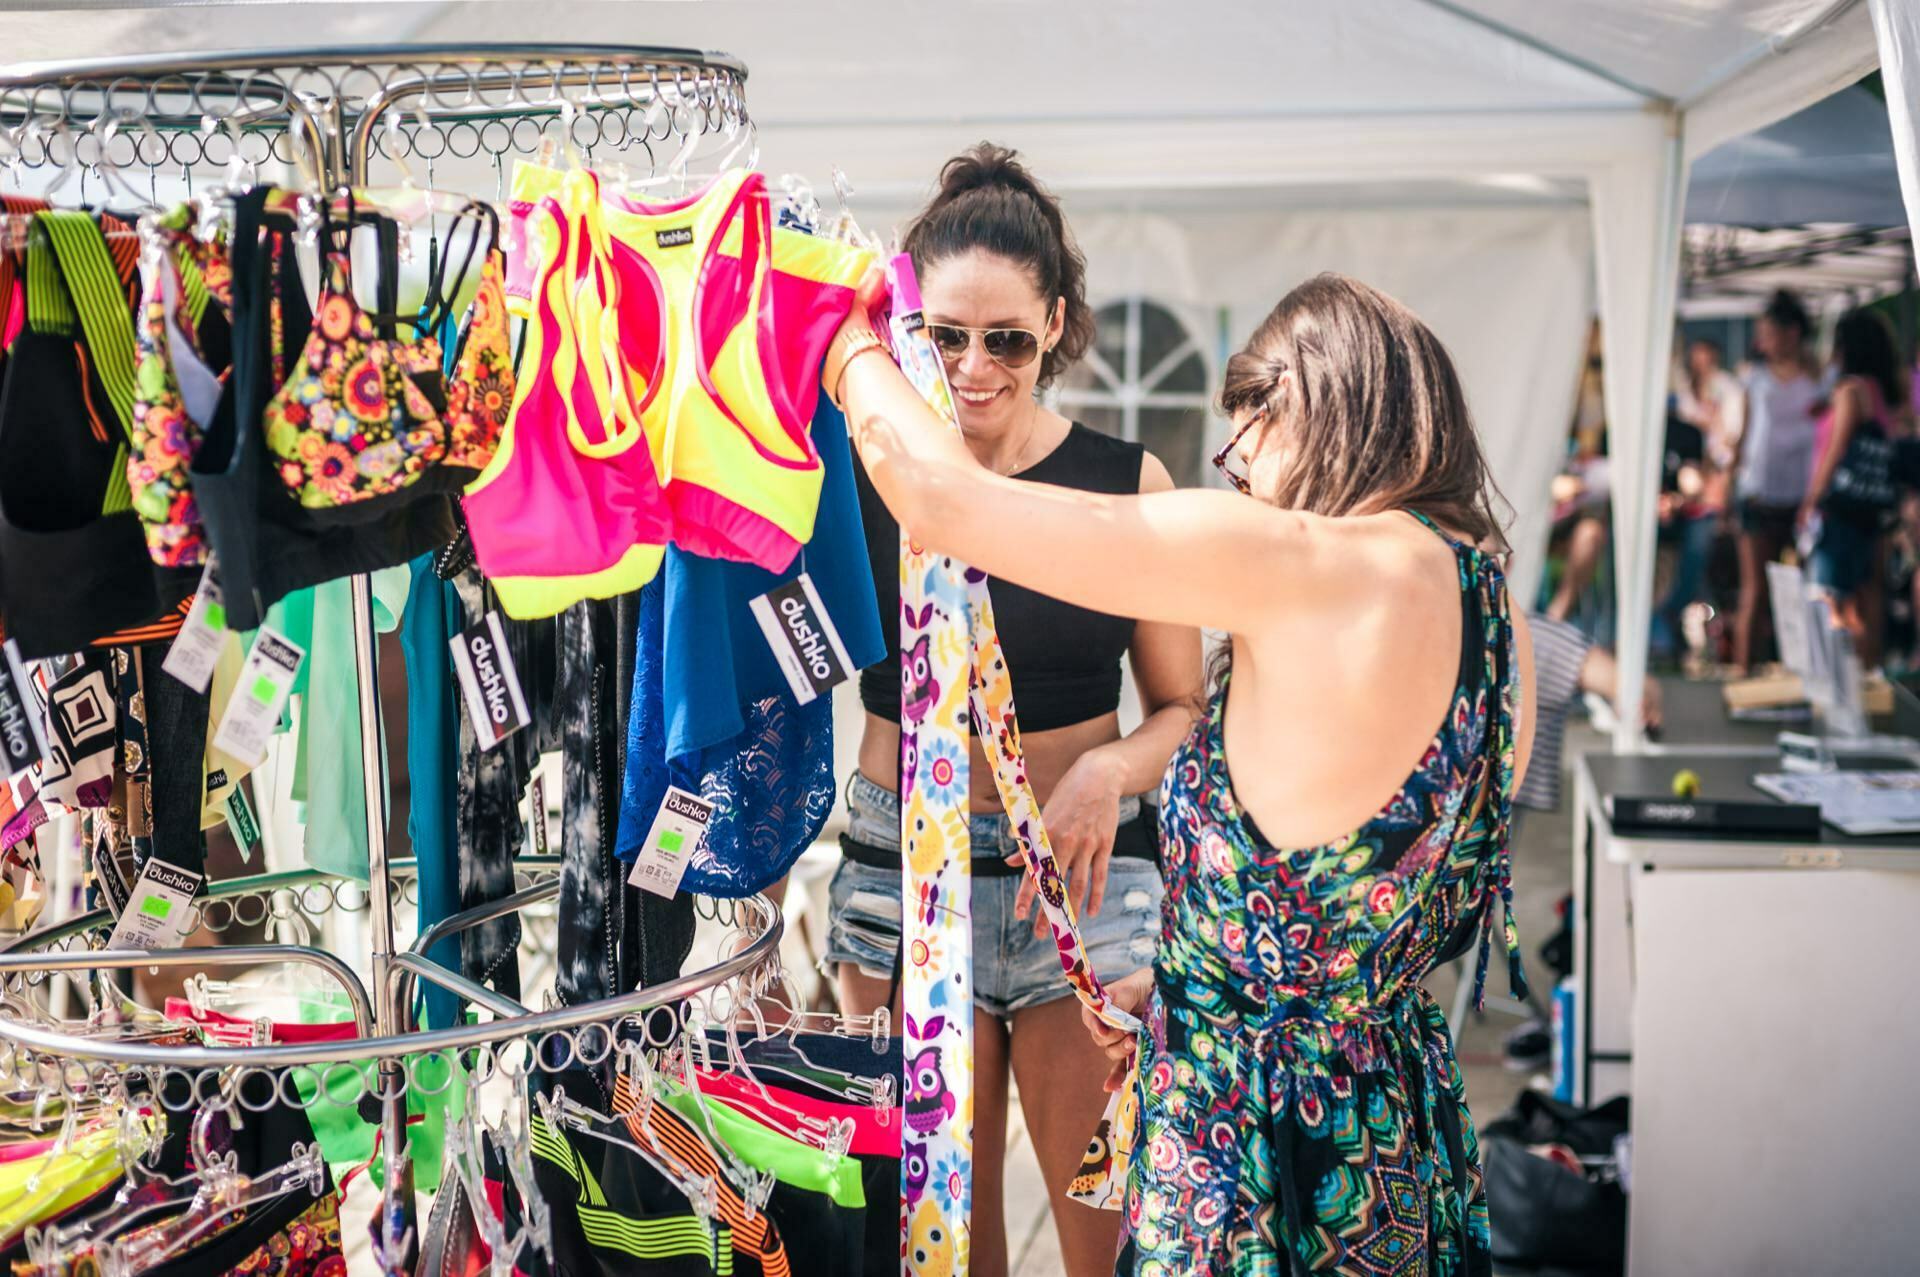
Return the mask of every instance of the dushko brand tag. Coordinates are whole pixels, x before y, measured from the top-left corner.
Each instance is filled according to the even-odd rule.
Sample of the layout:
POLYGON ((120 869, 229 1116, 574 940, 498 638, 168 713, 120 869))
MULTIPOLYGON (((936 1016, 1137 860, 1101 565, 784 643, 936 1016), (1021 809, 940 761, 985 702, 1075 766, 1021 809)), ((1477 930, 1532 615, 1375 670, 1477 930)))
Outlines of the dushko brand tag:
POLYGON ((656 895, 670 897, 676 893, 689 861, 702 842, 714 811, 713 805, 682 789, 669 786, 629 877, 630 884, 656 895))
POLYGON ((495 748, 500 742, 530 723, 530 715, 498 614, 490 611, 478 622, 448 641, 454 668, 477 739, 483 751, 495 748))
POLYGON ((130 898, 116 925, 108 943, 110 949, 149 950, 178 948, 185 935, 193 901, 204 879, 200 874, 155 859, 148 861, 134 885, 130 898))
POLYGON ((214 746, 235 759, 251 765, 261 761, 282 714, 305 653, 304 649, 264 625, 258 630, 214 739, 214 746))
POLYGON ((210 559, 201 579, 191 609, 161 665, 163 670, 198 693, 205 692, 215 671, 226 637, 226 614, 217 579, 215 562, 210 559))
POLYGON ((851 659, 808 574, 803 571, 798 577, 750 601, 750 606, 780 668, 800 704, 806 705, 852 675, 851 659))
POLYGON ((257 821, 251 809, 244 783, 233 786, 223 803, 229 830, 240 850, 244 861, 250 861, 252 852, 259 844, 261 836, 257 821))
POLYGON ((102 900, 116 920, 124 914, 132 892, 124 867, 109 840, 102 838, 95 841, 92 857, 94 879, 102 900))
POLYGON ((548 855, 547 813, 544 772, 535 775, 531 783, 530 798, 530 828, 533 854, 537 856, 548 855))
POLYGON ((0 657, 0 777, 9 778, 44 759, 48 751, 44 727, 26 662, 21 659, 15 641, 8 640, 0 657))

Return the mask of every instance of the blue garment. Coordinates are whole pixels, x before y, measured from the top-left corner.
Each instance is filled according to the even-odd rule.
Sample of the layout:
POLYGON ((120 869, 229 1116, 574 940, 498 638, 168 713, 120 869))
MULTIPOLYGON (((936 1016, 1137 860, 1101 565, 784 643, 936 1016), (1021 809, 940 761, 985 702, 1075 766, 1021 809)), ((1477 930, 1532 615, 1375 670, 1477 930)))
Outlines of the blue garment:
POLYGON ((702 795, 717 811, 682 883, 686 891, 731 898, 752 894, 781 877, 819 834, 834 801, 831 697, 798 705, 750 609, 750 601, 803 571, 809 573, 856 669, 884 658, 884 652, 843 415, 822 398, 813 420, 812 436, 823 461, 823 487, 814 536, 784 574, 670 550, 661 574, 642 591, 617 851, 624 862, 636 858, 669 784, 702 795))
POLYGON ((776 574, 752 565, 701 557, 669 548, 663 573, 666 583, 665 705, 668 755, 678 757, 734 740, 747 727, 745 707, 767 697, 792 694, 748 605, 750 600, 807 571, 857 671, 886 657, 844 416, 821 395, 811 426, 812 439, 823 462, 823 484, 814 534, 788 570, 776 574))
MULTIPOLYGON (((410 780, 409 837, 417 865, 419 896, 418 926, 422 930, 460 911, 455 816, 458 724, 455 683, 450 667, 449 639, 460 629, 462 613, 456 591, 434 573, 432 554, 422 555, 411 564, 412 582, 400 631, 407 676, 407 763, 410 780)), ((428 1028, 446 1028, 458 1023, 458 998, 442 988, 422 981, 428 1028)), ((428 956, 450 971, 461 971, 461 951, 457 937, 436 944, 428 956)))

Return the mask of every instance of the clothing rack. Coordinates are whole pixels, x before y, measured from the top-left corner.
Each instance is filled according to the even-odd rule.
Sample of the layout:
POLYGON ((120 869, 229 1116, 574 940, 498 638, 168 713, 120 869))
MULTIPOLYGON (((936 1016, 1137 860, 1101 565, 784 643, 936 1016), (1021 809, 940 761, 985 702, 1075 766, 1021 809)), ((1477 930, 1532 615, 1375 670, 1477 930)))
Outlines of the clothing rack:
MULTIPOLYGON (((685 174, 753 136, 744 100, 745 65, 729 55, 687 49, 582 45, 454 44, 332 47, 179 54, 0 67, 0 164, 14 173, 53 167, 114 199, 159 204, 161 180, 234 189, 253 184, 261 167, 274 164, 329 192, 392 174, 415 186, 414 160, 423 163, 431 191, 439 160, 471 189, 490 161, 496 199, 504 196, 504 161, 560 142, 591 154, 604 146, 641 172, 685 174)), ((564 1059, 587 1065, 614 1054, 613 1024, 769 969, 777 962, 782 916, 763 896, 733 903, 732 921, 753 933, 752 941, 723 962, 673 981, 585 1005, 535 1012, 440 967, 425 956, 433 942, 553 894, 533 861, 534 885, 502 901, 443 921, 402 951, 394 934, 394 895, 412 866, 390 861, 383 813, 378 665, 369 578, 350 580, 369 861, 370 987, 336 956, 310 946, 275 944, 128 953, 92 948, 114 921, 104 910, 37 932, 0 951, 0 990, 63 972, 197 965, 229 959, 303 964, 321 970, 346 991, 361 1037, 317 1046, 155 1048, 50 1031, 0 1015, 4 1062, 18 1079, 26 1063, 42 1078, 50 1061, 61 1088, 111 1085, 129 1072, 229 1068, 277 1073, 275 1093, 286 1098, 293 1070, 376 1060, 386 1174, 381 1249, 389 1266, 403 1253, 413 1214, 405 1109, 409 1057, 472 1058, 476 1084, 509 1067, 506 1042, 526 1043, 525 1068, 543 1067, 564 1041, 564 1059), (424 979, 494 1012, 490 1024, 411 1033, 411 994, 424 979)), ((298 872, 213 884, 196 914, 197 931, 223 903, 235 919, 242 900, 266 900, 263 917, 309 916, 303 897, 325 879, 298 872)))

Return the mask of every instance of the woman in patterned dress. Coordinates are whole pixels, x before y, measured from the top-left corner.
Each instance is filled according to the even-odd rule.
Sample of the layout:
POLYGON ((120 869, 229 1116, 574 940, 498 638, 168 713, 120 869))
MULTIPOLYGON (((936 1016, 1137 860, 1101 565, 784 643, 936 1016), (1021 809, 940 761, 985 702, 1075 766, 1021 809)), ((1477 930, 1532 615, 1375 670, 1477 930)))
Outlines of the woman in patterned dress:
POLYGON ((858 308, 827 357, 823 384, 842 401, 874 487, 917 541, 995 575, 1099 611, 1226 631, 1208 713, 1171 762, 1162 785, 1163 927, 1154 967, 1108 988, 1148 1022, 1137 1042, 1089 1024, 1116 1064, 1108 1085, 1138 1088, 1122 1273, 1488 1274, 1491 1263, 1476 1140, 1444 1015, 1419 982, 1433 968, 1478 945, 1483 980, 1497 931, 1515 984, 1521 985, 1506 849, 1512 795, 1531 745, 1531 648, 1524 620, 1511 612, 1498 556, 1493 487, 1449 356, 1427 327, 1400 304, 1353 279, 1323 274, 1288 293, 1229 364, 1221 400, 1234 432, 1217 460, 1240 493, 1188 490, 1115 497, 1008 481, 982 468, 886 359, 870 355, 858 308))

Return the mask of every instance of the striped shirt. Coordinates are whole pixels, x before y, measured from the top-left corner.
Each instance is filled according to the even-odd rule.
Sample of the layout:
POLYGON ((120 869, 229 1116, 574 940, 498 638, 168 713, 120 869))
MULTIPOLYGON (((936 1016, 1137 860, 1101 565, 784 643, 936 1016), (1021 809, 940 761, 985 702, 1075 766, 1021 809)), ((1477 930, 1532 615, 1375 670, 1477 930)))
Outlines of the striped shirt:
POLYGON ((1534 613, 1528 617, 1533 643, 1537 714, 1533 744, 1526 776, 1515 797, 1516 806, 1538 810, 1552 810, 1559 807, 1563 777, 1563 753, 1565 730, 1570 709, 1579 689, 1579 676, 1592 642, 1575 626, 1534 613))

